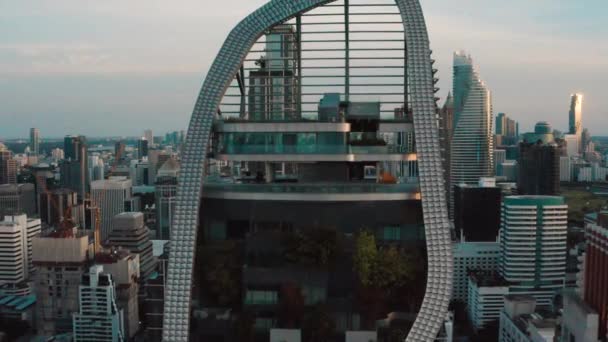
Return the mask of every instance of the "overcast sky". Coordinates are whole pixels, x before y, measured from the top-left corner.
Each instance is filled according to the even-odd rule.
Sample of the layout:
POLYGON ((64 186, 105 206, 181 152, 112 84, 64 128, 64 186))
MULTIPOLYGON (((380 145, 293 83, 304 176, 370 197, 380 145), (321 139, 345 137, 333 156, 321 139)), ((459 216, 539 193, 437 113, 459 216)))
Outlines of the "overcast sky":
MULTIPOLYGON (((144 128, 151 128, 157 136, 171 130, 185 129, 204 76, 228 31, 242 18, 266 1, 262 0, 180 0, 176 1, 156 0, 0 0, 0 139, 26 137, 29 127, 40 127, 42 136, 55 137, 76 133, 92 136, 121 135, 141 135, 144 128)), ((493 92, 494 112, 505 112, 521 122, 521 131, 530 130, 536 121, 545 120, 560 130, 566 130, 570 92, 585 93, 583 123, 595 135, 608 135, 608 0, 457 0, 421 0, 439 73, 442 99, 451 87, 451 63, 453 50, 464 49, 472 55, 482 77, 493 92)))

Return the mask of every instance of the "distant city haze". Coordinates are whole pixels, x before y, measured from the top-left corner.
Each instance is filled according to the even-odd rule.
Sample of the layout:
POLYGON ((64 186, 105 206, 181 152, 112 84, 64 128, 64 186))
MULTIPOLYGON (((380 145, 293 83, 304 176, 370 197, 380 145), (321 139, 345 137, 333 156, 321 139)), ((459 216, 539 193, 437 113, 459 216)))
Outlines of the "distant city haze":
MULTIPOLYGON (((195 101, 206 72, 230 29, 247 14, 267 1, 261 0, 213 1, 209 0, 155 1, 94 1, 42 0, 36 1, 2 0, 0 7, 0 139, 28 138, 30 127, 39 127, 42 139, 76 133, 91 136, 114 136, 143 134, 143 129, 150 128, 157 135, 186 128, 195 101)), ((556 129, 567 132, 570 93, 584 93, 582 126, 588 128, 592 135, 608 135, 608 101, 606 81, 608 77, 608 2, 604 0, 569 1, 561 0, 516 0, 507 2, 496 0, 423 0, 422 5, 426 18, 439 79, 441 102, 452 85, 452 51, 463 49, 471 54, 493 96, 494 114, 504 112, 520 123, 520 132, 531 131, 537 121, 548 121, 556 129)))

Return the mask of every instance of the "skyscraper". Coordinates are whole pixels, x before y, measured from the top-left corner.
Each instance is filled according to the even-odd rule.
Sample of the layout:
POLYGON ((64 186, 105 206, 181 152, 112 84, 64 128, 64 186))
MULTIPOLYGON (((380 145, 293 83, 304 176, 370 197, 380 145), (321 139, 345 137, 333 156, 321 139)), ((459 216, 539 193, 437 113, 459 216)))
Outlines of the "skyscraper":
POLYGON ((582 129, 583 131, 582 122, 582 113, 583 95, 576 93, 571 95, 569 115, 569 133, 576 136, 578 145, 578 151, 581 155, 583 151, 582 140, 582 129))
POLYGON ((535 297, 539 306, 547 307, 551 305, 553 298, 563 286, 566 272, 567 237, 567 220, 568 208, 563 197, 553 196, 509 196, 504 198, 502 206, 501 231, 501 253, 499 269, 500 273, 509 283, 509 293, 530 295, 535 297))
POLYGON ((494 175, 492 121, 492 105, 490 92, 474 67, 472 58, 463 52, 455 52, 454 59, 453 92, 454 96, 454 130, 452 142, 450 198, 452 203, 451 212, 453 212, 453 196, 454 186, 462 184, 476 185, 481 177, 490 177, 494 175))
POLYGON ((148 140, 142 137, 138 142, 137 146, 138 150, 138 158, 141 159, 148 156, 148 152, 149 144, 148 140))
POLYGON ((81 284, 79 287, 79 311, 73 315, 73 333, 75 342, 97 341, 118 342, 125 340, 123 322, 123 312, 118 307, 116 301, 116 285, 112 276, 107 273, 103 273, 103 266, 99 265, 95 265, 90 267, 88 274, 83 275, 81 284))
POLYGON ((125 211, 126 206, 125 202, 129 201, 132 197, 132 181, 123 177, 109 177, 111 179, 95 181, 91 183, 91 193, 92 205, 99 208, 101 216, 101 223, 100 236, 102 244, 108 237, 112 228, 112 219, 117 215, 125 211))
POLYGON ((86 198, 86 194, 88 190, 90 181, 88 167, 88 155, 86 139, 84 136, 66 136, 64 139, 64 154, 65 158, 60 164, 60 182, 62 187, 71 189, 77 192, 81 203, 86 198))
POLYGON ((518 123, 514 120, 510 118, 504 113, 500 113, 496 116, 495 133, 495 145, 500 146, 507 146, 516 144, 519 134, 519 128, 518 123))
POLYGON ((30 131, 30 153, 35 156, 39 155, 40 151, 40 132, 38 128, 31 128, 30 131))
POLYGON ((17 164, 16 160, 12 156, 12 152, 8 150, 4 144, 0 143, 0 184, 17 184, 17 164))
POLYGON ((551 127, 547 122, 540 122, 536 124, 534 133, 524 133, 524 141, 519 144, 520 149, 518 165, 519 176, 518 183, 519 193, 523 195, 558 195, 560 191, 560 159, 561 149, 555 141, 551 127))
POLYGON ((175 159, 171 158, 165 162, 159 170, 155 185, 156 229, 156 238, 162 240, 169 240, 173 222, 175 210, 177 191, 177 178, 179 170, 179 165, 175 159))

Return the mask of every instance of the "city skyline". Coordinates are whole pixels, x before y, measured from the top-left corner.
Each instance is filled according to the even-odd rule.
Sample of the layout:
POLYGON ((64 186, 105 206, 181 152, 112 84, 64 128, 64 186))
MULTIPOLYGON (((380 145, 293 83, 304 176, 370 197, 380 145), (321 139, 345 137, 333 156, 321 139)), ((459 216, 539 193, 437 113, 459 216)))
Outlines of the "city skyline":
MULTIPOLYGON (((14 125, 0 128, 1 139, 25 138, 30 127, 40 127, 42 137, 57 137, 71 133, 117 136, 131 134, 144 123, 154 131, 179 130, 187 126, 195 95, 225 34, 246 14, 263 4, 263 0, 241 1, 240 7, 231 3, 229 12, 220 4, 209 9, 199 2, 185 2, 180 6, 158 3, 135 10, 126 5, 92 3, 78 7, 62 2, 41 2, 34 5, 10 1, 0 6, 0 16, 8 29, 0 30, 0 100, 4 104, 0 116, 10 118, 14 125), (169 25, 156 25, 161 20, 169 25), (207 20, 200 20, 200 11, 207 20)), ((493 91, 495 112, 506 112, 521 123, 521 131, 530 131, 537 121, 549 121, 556 129, 567 131, 568 125, 569 94, 578 92, 584 93, 583 127, 590 127, 592 135, 605 135, 608 129, 604 111, 608 104, 602 94, 603 79, 607 76, 608 48, 599 44, 608 31, 601 21, 606 5, 598 0, 583 4, 550 1, 502 3, 487 6, 476 0, 454 3, 427 0, 422 5, 427 18, 433 56, 437 61, 440 95, 444 99, 451 86, 451 57, 454 50, 465 49, 473 55, 488 85, 493 91)))

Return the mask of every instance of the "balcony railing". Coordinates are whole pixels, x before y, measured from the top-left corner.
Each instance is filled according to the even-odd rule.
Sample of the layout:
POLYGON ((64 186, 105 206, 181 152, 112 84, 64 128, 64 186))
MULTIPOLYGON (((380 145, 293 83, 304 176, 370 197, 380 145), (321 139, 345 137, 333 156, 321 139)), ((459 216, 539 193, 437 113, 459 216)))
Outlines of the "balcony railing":
POLYGON ((272 145, 266 144, 254 145, 249 144, 245 145, 229 145, 225 146, 220 150, 220 154, 402 154, 407 153, 407 147, 398 145, 370 146, 355 146, 338 144, 334 145, 315 144, 307 145, 272 145))
POLYGON ((382 184, 374 183, 278 183, 256 184, 234 183, 208 179, 202 187, 207 191, 243 192, 260 193, 322 193, 331 194, 384 193, 419 193, 419 187, 417 183, 382 184))

